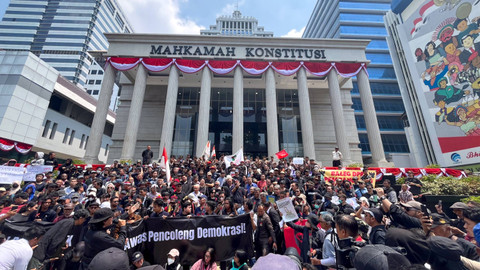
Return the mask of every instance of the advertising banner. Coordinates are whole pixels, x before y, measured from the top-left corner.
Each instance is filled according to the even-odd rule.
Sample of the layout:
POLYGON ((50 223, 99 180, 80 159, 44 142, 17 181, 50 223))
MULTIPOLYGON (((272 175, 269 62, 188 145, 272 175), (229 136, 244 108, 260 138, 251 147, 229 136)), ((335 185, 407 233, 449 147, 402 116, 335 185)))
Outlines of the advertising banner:
POLYGON ((412 1, 410 12, 402 14, 404 24, 398 25, 398 31, 408 65, 415 88, 419 103, 436 155, 439 164, 446 167, 480 163, 480 105, 479 101, 480 93, 480 39, 479 35, 480 1, 476 0, 441 1, 412 1))

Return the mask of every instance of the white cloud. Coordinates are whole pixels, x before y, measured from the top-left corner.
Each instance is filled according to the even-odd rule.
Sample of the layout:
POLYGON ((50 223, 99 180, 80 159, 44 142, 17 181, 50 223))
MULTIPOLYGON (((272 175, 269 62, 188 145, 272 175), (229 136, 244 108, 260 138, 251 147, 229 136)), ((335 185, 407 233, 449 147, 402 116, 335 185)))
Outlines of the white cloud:
POLYGON ((132 25, 136 33, 178 34, 200 34, 200 30, 206 27, 199 25, 193 21, 185 18, 180 18, 180 11, 179 2, 188 2, 188 0, 121 0, 117 0, 131 25, 132 25))
POLYGON ((298 31, 295 29, 290 30, 286 35, 282 35, 282 37, 300 37, 302 36, 304 32, 306 27, 304 27, 298 31))
MULTIPOLYGON (((233 3, 229 4, 225 5, 220 12, 216 14, 216 17, 222 16, 229 15, 229 16, 233 14, 233 13, 237 8, 237 3, 233 3)), ((245 4, 245 0, 240 0, 242 1, 238 1, 238 10, 242 11, 241 10, 241 8, 239 8, 245 4)))

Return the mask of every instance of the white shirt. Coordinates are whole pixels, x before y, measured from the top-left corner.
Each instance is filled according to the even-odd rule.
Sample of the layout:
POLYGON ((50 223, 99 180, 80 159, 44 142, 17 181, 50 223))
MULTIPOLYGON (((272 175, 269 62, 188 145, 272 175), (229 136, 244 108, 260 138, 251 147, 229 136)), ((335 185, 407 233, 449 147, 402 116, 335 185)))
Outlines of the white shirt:
POLYGON ((333 151, 332 154, 333 160, 341 160, 343 156, 341 152, 339 151, 333 151))
POLYGON ((9 240, 0 245, 0 270, 8 270, 12 269, 17 270, 23 270, 27 269, 28 264, 33 255, 33 251, 26 239, 21 239, 17 240, 9 240))

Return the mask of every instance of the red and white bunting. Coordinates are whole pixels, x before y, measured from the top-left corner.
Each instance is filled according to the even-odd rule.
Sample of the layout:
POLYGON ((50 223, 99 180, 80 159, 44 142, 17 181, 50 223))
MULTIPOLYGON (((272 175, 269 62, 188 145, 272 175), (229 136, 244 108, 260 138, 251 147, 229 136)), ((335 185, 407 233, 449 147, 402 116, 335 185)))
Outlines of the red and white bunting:
POLYGON ((290 62, 286 61, 280 62, 251 61, 243 60, 195 60, 183 59, 161 58, 133 58, 111 57, 107 59, 107 64, 109 63, 116 69, 120 71, 126 71, 135 67, 140 63, 147 69, 152 72, 159 72, 169 68, 173 63, 181 71, 189 74, 198 72, 207 67, 213 72, 220 75, 224 75, 230 73, 239 65, 246 73, 253 75, 261 75, 270 68, 279 74, 285 76, 290 76, 295 74, 300 68, 304 67, 306 71, 313 75, 322 77, 326 75, 334 68, 340 76, 348 78, 355 76, 363 69, 368 74, 365 63, 346 63, 324 62, 302 62, 294 61, 290 62))

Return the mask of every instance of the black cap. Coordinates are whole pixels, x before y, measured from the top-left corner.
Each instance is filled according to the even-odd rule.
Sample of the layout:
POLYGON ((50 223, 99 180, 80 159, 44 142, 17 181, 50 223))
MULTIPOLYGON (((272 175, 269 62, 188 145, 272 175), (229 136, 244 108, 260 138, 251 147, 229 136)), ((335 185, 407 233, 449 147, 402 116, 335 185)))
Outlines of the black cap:
POLYGON ((113 217, 113 213, 111 209, 107 208, 101 208, 94 212, 94 214, 92 218, 89 222, 90 223, 97 223, 102 222, 106 220, 111 217, 113 217))
POLYGON ((307 219, 308 221, 312 226, 312 227, 316 228, 319 222, 318 217, 314 215, 310 214, 312 215, 309 215, 307 219))
POLYGON ((143 254, 139 251, 136 252, 132 255, 131 260, 133 263, 137 262, 142 259, 143 259, 143 254))
POLYGON ((463 248, 455 241, 449 238, 438 236, 432 236, 427 239, 428 246, 430 247, 431 253, 428 261, 432 268, 433 269, 462 269, 463 265, 460 259, 463 253, 463 248))
POLYGON ((380 209, 376 208, 370 208, 362 211, 369 214, 374 217, 377 222, 381 223, 383 218, 383 214, 380 209))
POLYGON ((373 270, 396 269, 403 269, 411 265, 408 259, 404 256, 390 247, 383 245, 367 245, 359 250, 356 254, 354 259, 354 263, 355 269, 360 270, 373 270))
POLYGON ((122 249, 112 247, 105 250, 101 252, 96 255, 88 266, 88 270, 128 270, 130 269, 128 256, 125 251, 121 250, 122 249))
POLYGON ((434 228, 438 226, 444 225, 448 225, 451 223, 441 215, 436 213, 432 213, 434 214, 431 214, 432 220, 432 228, 434 228))

